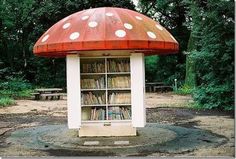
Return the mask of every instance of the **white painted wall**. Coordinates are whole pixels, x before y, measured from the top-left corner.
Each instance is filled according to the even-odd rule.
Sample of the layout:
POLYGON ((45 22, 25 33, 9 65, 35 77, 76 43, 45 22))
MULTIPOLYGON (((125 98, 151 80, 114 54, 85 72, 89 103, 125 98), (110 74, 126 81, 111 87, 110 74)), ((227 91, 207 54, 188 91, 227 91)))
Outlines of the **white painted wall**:
POLYGON ((146 123, 146 109, 144 104, 145 90, 145 76, 144 59, 144 55, 141 53, 133 53, 130 58, 131 70, 131 94, 132 114, 132 123, 133 127, 144 127, 146 123))
POLYGON ((68 125, 69 129, 77 129, 81 127, 81 105, 80 85, 80 57, 77 55, 67 55, 66 59, 67 83, 67 105, 68 125))

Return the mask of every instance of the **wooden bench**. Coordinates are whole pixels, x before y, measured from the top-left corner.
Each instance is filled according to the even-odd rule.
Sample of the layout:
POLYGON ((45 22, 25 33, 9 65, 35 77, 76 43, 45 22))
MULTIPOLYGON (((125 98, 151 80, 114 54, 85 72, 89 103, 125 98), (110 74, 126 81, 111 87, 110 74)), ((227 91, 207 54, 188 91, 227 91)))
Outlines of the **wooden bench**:
POLYGON ((49 98, 50 96, 51 98, 50 97, 51 100, 55 99, 59 99, 58 100, 64 95, 66 94, 62 93, 59 93, 63 90, 60 88, 43 88, 39 89, 35 89, 35 92, 30 94, 34 95, 35 99, 36 100, 45 99, 49 99, 49 98))
POLYGON ((63 96, 65 95, 62 93, 50 93, 52 94, 47 93, 45 94, 41 94, 41 97, 45 97, 45 99, 48 99, 48 97, 51 97, 51 101, 52 100, 55 98, 59 99, 57 100, 61 99, 62 95, 63 96))
POLYGON ((40 93, 34 92, 36 93, 31 93, 31 95, 36 99, 34 100, 39 100, 40 98, 40 93))
POLYGON ((146 92, 155 92, 155 91, 154 87, 157 86, 161 86, 165 84, 162 82, 148 82, 150 83, 145 83, 145 86, 146 92))
POLYGON ((156 92, 161 91, 162 92, 173 91, 173 90, 172 86, 154 86, 154 91, 156 92))

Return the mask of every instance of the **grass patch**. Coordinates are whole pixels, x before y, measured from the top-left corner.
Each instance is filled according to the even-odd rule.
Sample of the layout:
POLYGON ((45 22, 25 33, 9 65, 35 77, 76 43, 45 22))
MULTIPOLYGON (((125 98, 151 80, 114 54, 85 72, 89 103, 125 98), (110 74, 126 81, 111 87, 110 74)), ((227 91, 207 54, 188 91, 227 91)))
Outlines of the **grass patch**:
POLYGON ((5 107, 6 106, 15 104, 15 102, 13 98, 7 97, 0 97, 0 107, 5 107))
POLYGON ((188 86, 184 85, 183 86, 176 90, 174 88, 174 93, 178 94, 179 95, 191 95, 194 91, 194 89, 188 86))

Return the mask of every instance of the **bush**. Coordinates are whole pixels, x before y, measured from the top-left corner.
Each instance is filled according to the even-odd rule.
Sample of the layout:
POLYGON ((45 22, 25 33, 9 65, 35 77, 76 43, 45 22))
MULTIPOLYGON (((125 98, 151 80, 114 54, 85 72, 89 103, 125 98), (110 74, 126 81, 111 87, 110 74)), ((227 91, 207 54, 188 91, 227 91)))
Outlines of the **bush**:
POLYGON ((184 95, 189 95, 193 93, 194 91, 195 90, 187 85, 183 85, 183 86, 176 90, 174 88, 174 92, 177 94, 184 95))
POLYGON ((233 110, 234 108, 234 101, 232 87, 231 85, 224 84, 226 85, 211 85, 198 87, 198 88, 193 94, 194 100, 197 101, 198 105, 198 107, 201 107, 207 109, 213 109, 215 108, 227 110, 233 110))
POLYGON ((33 88, 32 87, 30 83, 22 78, 14 78, 10 77, 7 79, 8 81, 0 83, 0 89, 3 90, 10 90, 14 92, 17 92, 29 89, 33 88))
POLYGON ((22 98, 29 97, 31 92, 32 92, 32 87, 30 83, 22 78, 11 78, 11 77, 6 80, 8 81, 0 82, 0 96, 3 97, 20 98, 22 98))
POLYGON ((2 107, 6 106, 15 104, 15 103, 14 99, 7 97, 0 97, 0 106, 4 106, 2 107))

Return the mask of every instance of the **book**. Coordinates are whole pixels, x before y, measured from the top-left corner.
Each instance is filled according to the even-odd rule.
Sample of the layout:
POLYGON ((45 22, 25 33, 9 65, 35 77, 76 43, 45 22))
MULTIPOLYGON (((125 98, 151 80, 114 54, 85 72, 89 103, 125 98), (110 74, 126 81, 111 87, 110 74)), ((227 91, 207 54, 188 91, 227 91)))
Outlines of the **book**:
POLYGON ((101 77, 96 79, 94 78, 82 78, 81 81, 81 88, 84 89, 104 89, 105 87, 105 81, 104 77, 101 77))
POLYGON ((108 72, 130 72, 130 63, 129 59, 109 59, 107 64, 108 68, 107 67, 108 72))
POLYGON ((93 92, 89 92, 87 93, 82 93, 81 96, 81 104, 84 105, 92 105, 105 104, 105 98, 106 100, 105 93, 101 94, 102 93, 94 94, 93 92))
POLYGON ((111 76, 109 77, 108 78, 108 88, 128 88, 132 87, 130 85, 130 76, 111 76))
POLYGON ((108 100, 109 104, 130 104, 131 102, 131 93, 129 92, 125 92, 119 93, 113 92, 108 95, 108 100))
POLYGON ((94 63, 94 61, 90 63, 82 63, 81 66, 81 72, 84 73, 104 73, 105 71, 105 63, 100 61, 95 61, 94 63))
POLYGON ((90 115, 91 113, 90 120, 106 120, 106 113, 104 112, 106 112, 104 108, 93 107, 92 109, 91 107, 91 111, 90 115))
POLYGON ((131 118, 131 111, 130 107, 120 107, 116 106, 118 107, 108 107, 108 120, 130 120, 131 118))

